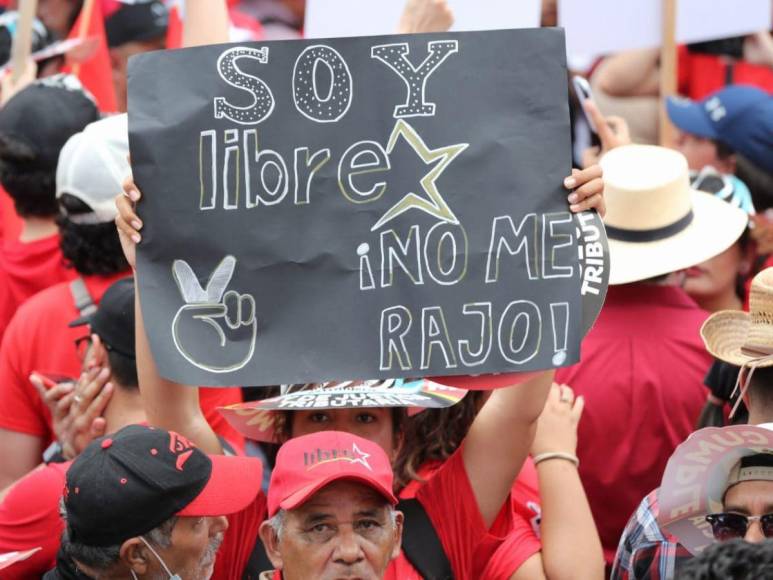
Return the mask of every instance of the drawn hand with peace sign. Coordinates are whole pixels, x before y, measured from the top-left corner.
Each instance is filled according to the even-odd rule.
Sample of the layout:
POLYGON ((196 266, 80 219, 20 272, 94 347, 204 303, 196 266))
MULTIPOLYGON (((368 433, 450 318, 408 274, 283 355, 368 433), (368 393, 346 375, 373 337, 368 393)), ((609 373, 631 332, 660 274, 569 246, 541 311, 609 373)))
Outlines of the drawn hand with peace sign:
POLYGON ((231 280, 237 260, 232 256, 227 256, 218 264, 203 289, 189 264, 183 260, 174 260, 173 275, 185 303, 175 315, 172 325, 174 343, 181 355, 193 365, 209 372, 224 373, 239 370, 249 362, 254 352, 257 334, 256 306, 253 296, 226 289, 231 280))

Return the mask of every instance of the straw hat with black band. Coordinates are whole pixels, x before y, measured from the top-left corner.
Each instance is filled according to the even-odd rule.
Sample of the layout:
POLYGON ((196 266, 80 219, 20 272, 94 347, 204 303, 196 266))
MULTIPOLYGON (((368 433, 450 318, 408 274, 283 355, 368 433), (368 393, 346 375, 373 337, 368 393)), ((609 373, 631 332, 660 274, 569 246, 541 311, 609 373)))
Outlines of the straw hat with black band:
POLYGON ((733 396, 743 381, 741 393, 731 413, 731 418, 748 388, 755 368, 773 367, 773 268, 767 268, 755 276, 752 282, 749 298, 750 312, 730 310, 716 312, 705 321, 701 329, 701 334, 706 348, 715 358, 741 368, 733 396))
POLYGON ((624 284, 644 280, 687 268, 710 259, 730 247, 742 234, 748 223, 747 213, 711 195, 690 188, 687 160, 680 152, 661 147, 641 145, 629 145, 613 149, 602 158, 601 163, 604 173, 607 212, 604 221, 609 243, 611 267, 609 284, 624 284))

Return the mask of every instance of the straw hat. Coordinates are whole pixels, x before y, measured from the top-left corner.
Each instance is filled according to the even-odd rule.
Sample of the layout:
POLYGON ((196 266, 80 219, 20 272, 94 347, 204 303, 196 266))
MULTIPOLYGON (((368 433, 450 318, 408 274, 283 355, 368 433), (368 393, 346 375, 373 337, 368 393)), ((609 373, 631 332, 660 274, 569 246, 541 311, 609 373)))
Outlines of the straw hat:
POLYGON ((604 173, 607 214, 604 220, 609 241, 611 265, 609 284, 623 284, 643 280, 687 268, 710 259, 727 249, 741 236, 749 221, 746 213, 709 194, 690 188, 687 161, 680 152, 660 147, 643 145, 629 145, 613 149, 602 158, 601 163, 604 173))
POLYGON ((750 313, 732 310, 716 312, 705 321, 701 329, 701 333, 706 349, 716 358, 733 365, 741 367, 752 364, 756 367, 768 367, 773 366, 773 339, 773 268, 767 268, 755 276, 752 282, 750 294, 750 313))

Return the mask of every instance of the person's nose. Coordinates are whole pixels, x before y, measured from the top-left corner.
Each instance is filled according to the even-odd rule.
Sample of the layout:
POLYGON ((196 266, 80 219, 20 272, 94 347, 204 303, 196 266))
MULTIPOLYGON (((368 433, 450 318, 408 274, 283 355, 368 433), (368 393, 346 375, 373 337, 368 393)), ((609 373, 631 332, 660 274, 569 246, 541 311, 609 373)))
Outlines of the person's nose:
POLYGON ((212 537, 220 533, 225 533, 229 526, 228 519, 224 516, 218 516, 213 518, 212 516, 209 529, 209 536, 212 537))
POLYGON ((364 556, 359 540, 358 535, 352 530, 344 530, 339 533, 334 560, 339 563, 351 566, 362 560, 364 556))
POLYGON ((765 540, 765 537, 761 526, 761 522, 758 520, 750 522, 744 538, 747 542, 754 543, 759 543, 765 540))

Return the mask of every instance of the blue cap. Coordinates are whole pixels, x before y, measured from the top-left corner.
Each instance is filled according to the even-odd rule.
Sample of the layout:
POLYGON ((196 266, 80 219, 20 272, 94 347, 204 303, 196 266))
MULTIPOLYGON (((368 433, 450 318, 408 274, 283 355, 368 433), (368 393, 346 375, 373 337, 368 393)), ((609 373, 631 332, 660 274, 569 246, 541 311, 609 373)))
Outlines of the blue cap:
POLYGON ((711 94, 699 101, 669 97, 666 104, 669 117, 675 126, 685 132, 702 137, 721 141, 735 150, 766 171, 773 172, 773 96, 758 87, 741 85, 730 85, 711 94))

